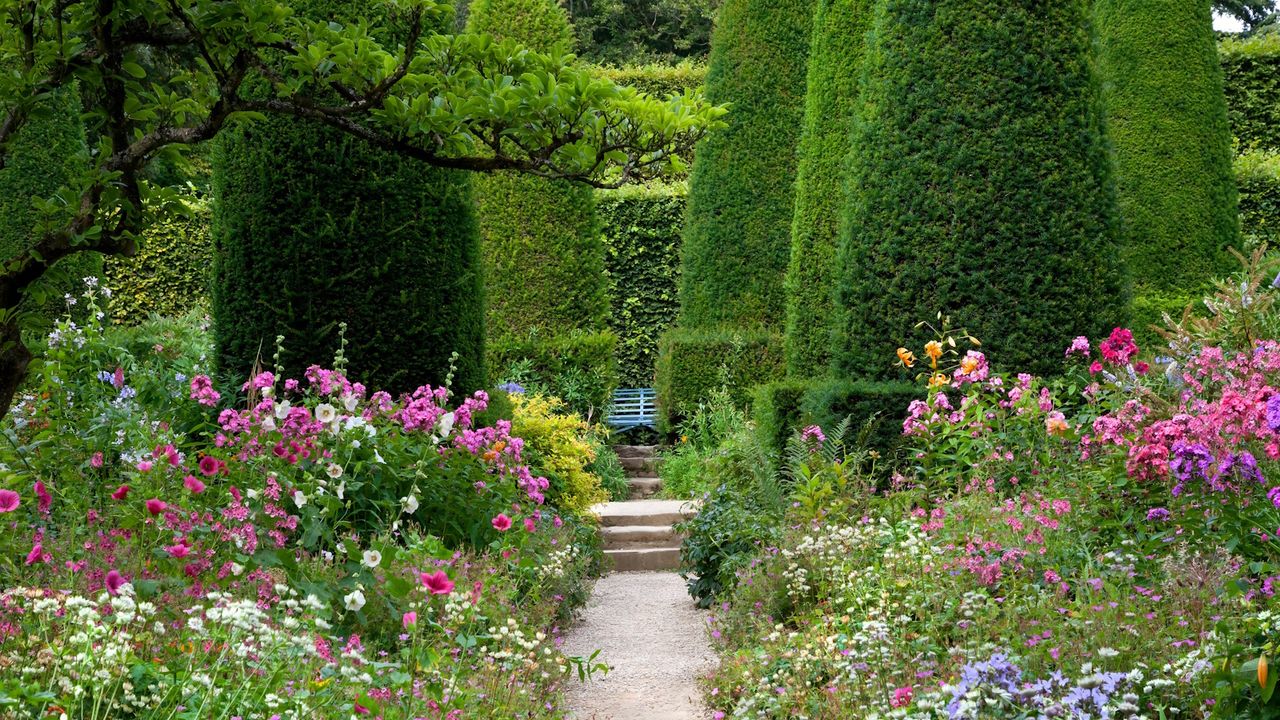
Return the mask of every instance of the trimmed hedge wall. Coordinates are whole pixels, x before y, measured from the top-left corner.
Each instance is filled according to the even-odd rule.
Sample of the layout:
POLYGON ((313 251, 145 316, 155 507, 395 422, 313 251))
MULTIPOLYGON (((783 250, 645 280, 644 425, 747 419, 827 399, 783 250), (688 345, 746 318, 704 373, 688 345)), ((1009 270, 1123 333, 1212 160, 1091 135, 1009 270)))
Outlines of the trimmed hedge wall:
MULTIPOLYGON (((487 318, 490 341, 524 338, 531 330, 545 336, 576 329, 604 330, 608 310, 603 246, 600 241, 593 189, 584 184, 549 180, 504 171, 476 177, 476 198, 481 231, 488 302, 487 318)), ((573 37, 567 14, 554 0, 478 0, 470 6, 467 31, 488 33, 501 40, 512 39, 538 51, 546 51, 558 45, 571 48, 573 37)))
POLYGON ((725 0, 714 30, 706 84, 706 98, 713 103, 732 103, 725 128, 712 133, 699 145, 691 177, 681 280, 681 326, 704 328, 720 326, 764 327, 781 325, 785 307, 783 280, 789 259, 796 149, 802 122, 806 64, 814 0, 725 0))
MULTIPOLYGON (((78 155, 86 151, 85 132, 79 116, 78 95, 72 87, 52 95, 45 116, 31 119, 9 142, 5 165, 0 171, 0 261, 6 261, 24 254, 34 243, 33 232, 40 217, 33 204, 35 198, 46 199, 69 181, 80 166, 78 155)), ((68 311, 63 295, 68 292, 79 295, 83 288, 82 277, 102 274, 102 257, 97 253, 83 252, 59 261, 46 276, 28 291, 47 298, 33 315, 30 330, 40 334, 51 328, 53 320, 68 311)))
POLYGON ((1246 237, 1266 242, 1274 248, 1280 244, 1280 154, 1255 152, 1242 155, 1236 158, 1235 168, 1240 200, 1239 204, 1242 228, 1246 237))
POLYGON ((727 385, 735 403, 745 406, 750 404, 752 388, 781 376, 784 365, 781 336, 767 331, 693 330, 676 328, 668 331, 659 342, 656 385, 660 431, 671 432, 701 402, 705 401, 714 390, 727 385))
POLYGON ((1225 87, 1230 127, 1239 147, 1244 150, 1262 150, 1280 151, 1280 34, 1268 33, 1246 38, 1230 38, 1219 43, 1219 53, 1225 76, 1225 87))
POLYGON ((507 380, 538 383, 565 401, 571 409, 584 417, 600 417, 611 403, 613 391, 618 386, 618 367, 616 357, 617 337, 611 332, 589 332, 574 331, 551 337, 528 337, 521 339, 509 338, 489 344, 489 388, 507 380))
POLYGON ((871 14, 871 0, 818 0, 809 59, 804 121, 800 140, 789 268, 786 277, 787 304, 785 341, 788 374, 799 378, 824 375, 830 367, 831 321, 835 311, 832 296, 835 250, 845 194, 845 174, 853 114, 862 66, 861 61, 871 14))
POLYGON ((818 379, 809 381, 787 380, 757 387, 752 409, 758 435, 762 444, 781 457, 793 432, 806 425, 815 424, 829 431, 848 418, 852 418, 851 432, 857 434, 865 422, 875 419, 868 440, 869 447, 890 458, 902 441, 902 420, 911 401, 924 398, 927 392, 921 384, 910 382, 882 382, 818 379))
POLYGON ((1208 0, 1096 0, 1093 11, 1098 33, 1098 70, 1103 81, 1103 99, 1112 147, 1127 266, 1138 297, 1154 293, 1197 294, 1216 275, 1232 267, 1227 248, 1238 242, 1239 231, 1230 136, 1221 70, 1208 0))
POLYGON ((149 315, 178 316, 197 306, 207 303, 213 253, 210 232, 211 211, 208 203, 194 198, 189 203, 192 213, 186 217, 173 217, 149 224, 144 233, 139 254, 132 258, 108 257, 104 267, 106 282, 113 292, 109 302, 109 314, 114 324, 134 325, 146 319, 149 315))
POLYGON ((611 305, 609 325, 618 338, 617 352, 620 382, 627 387, 651 387, 654 379, 658 340, 674 321, 678 312, 678 291, 680 240, 687 193, 685 185, 636 187, 597 192, 597 209, 601 218, 611 305))
MULTIPOLYGON (((269 365, 277 335, 283 335, 285 372, 297 376, 310 364, 330 365, 338 345, 339 323, 347 323, 348 374, 355 380, 394 392, 444 382, 452 352, 459 353, 453 389, 467 394, 484 386, 484 308, 479 241, 469 174, 435 168, 388 153, 320 124, 292 118, 272 118, 222 131, 214 149, 214 276, 211 300, 219 365, 223 372, 242 377, 260 356, 269 365)), ((313 18, 367 18, 371 9, 356 0, 296 0, 294 9, 313 18)))
POLYGON ((657 98, 666 98, 671 95, 680 94, 699 89, 704 85, 707 75, 707 67, 704 63, 683 62, 676 65, 647 64, 618 67, 602 66, 598 68, 599 74, 617 85, 633 87, 657 98))
POLYGON ((1089 54, 1090 43, 1085 0, 1009 4, 995 0, 880 0, 852 142, 850 207, 838 254, 837 304, 840 314, 834 357, 838 377, 892 379, 906 372, 895 367, 895 347, 921 345, 928 337, 915 324, 943 312, 984 341, 990 358, 1000 366, 1045 374, 1060 368, 1061 351, 1075 335, 1099 333, 1125 321, 1127 303, 1115 218, 1115 202, 1089 54))

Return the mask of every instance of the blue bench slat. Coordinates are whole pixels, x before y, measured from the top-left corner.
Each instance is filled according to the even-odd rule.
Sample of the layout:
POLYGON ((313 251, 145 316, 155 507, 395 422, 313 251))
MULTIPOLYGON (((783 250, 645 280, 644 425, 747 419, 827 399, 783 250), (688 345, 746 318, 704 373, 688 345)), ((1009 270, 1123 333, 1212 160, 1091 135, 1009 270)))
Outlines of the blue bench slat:
POLYGON ((615 391, 607 422, 611 426, 624 429, 630 429, 636 427, 656 427, 656 391, 651 388, 623 388, 615 391))

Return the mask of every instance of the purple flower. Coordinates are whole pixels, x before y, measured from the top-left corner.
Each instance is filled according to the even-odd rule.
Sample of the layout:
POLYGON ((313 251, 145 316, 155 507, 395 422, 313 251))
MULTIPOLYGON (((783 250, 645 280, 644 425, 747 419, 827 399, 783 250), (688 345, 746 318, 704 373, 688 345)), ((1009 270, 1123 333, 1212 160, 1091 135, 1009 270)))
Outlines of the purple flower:
POLYGON ((510 394, 522 394, 526 391, 524 387, 513 381, 498 385, 497 389, 501 390, 510 394))
POLYGON ((1266 422, 1268 427, 1274 432, 1280 432, 1280 393, 1272 395, 1267 401, 1266 406, 1266 422))
POLYGON ((1174 456, 1170 463, 1170 468, 1181 482, 1189 481, 1196 474, 1205 479, 1210 479, 1209 471, 1216 460, 1207 447, 1199 443, 1189 443, 1179 440, 1172 448, 1174 456))
POLYGON ((1148 511, 1146 519, 1149 521, 1160 521, 1167 520, 1171 514, 1166 508, 1160 507, 1153 508, 1148 511))

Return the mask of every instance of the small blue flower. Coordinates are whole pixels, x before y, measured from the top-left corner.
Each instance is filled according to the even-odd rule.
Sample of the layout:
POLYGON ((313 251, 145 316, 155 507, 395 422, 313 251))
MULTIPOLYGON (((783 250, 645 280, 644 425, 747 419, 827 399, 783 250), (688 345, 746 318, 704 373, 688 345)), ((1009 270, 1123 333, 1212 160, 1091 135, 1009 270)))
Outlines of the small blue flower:
POLYGON ((512 381, 499 385, 497 389, 502 390, 510 394, 524 394, 526 389, 522 386, 512 381))

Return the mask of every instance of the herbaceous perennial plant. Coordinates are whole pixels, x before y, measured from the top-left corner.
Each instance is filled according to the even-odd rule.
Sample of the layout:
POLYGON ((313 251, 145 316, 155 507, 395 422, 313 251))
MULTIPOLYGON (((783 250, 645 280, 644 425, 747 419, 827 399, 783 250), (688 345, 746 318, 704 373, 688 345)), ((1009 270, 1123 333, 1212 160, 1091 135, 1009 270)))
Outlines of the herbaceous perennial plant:
POLYGON ((558 716, 557 687, 573 674, 595 669, 558 651, 556 628, 598 558, 590 530, 544 502, 549 481, 530 470, 508 420, 483 421, 490 398, 482 391, 456 402, 447 388, 423 387, 398 399, 347 380, 341 369, 311 368, 300 379, 260 371, 235 392, 218 390, 207 370, 207 334, 192 322, 159 321, 136 331, 103 330, 100 305, 107 292, 90 279, 75 308, 84 325, 65 318, 50 337, 37 383, 5 423, 0 451, 0 535, 5 590, 0 595, 0 716, 91 718, 465 718, 558 716))
MULTIPOLYGON (((1131 331, 1119 328, 1101 340, 1079 337, 1065 349, 1063 376, 1051 379, 993 371, 977 340, 944 325, 924 348, 897 350, 899 365, 925 370, 918 378, 927 391, 905 411, 901 460, 892 476, 868 479, 877 489, 848 498, 858 512, 836 512, 804 502, 797 485, 780 540, 760 553, 716 606, 710 629, 725 656, 708 689, 717 718, 909 718, 913 719, 1116 718, 1280 718, 1274 663, 1280 639, 1280 341, 1254 338, 1237 346, 1209 344, 1185 321, 1169 332, 1171 354, 1145 360, 1131 331)), ((810 428, 796 436, 819 465, 831 462, 822 429, 810 428)), ((1267 292, 1258 282, 1245 282, 1245 292, 1267 292)))

